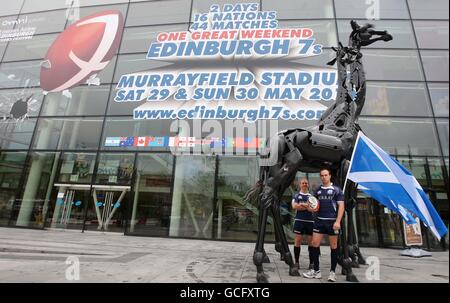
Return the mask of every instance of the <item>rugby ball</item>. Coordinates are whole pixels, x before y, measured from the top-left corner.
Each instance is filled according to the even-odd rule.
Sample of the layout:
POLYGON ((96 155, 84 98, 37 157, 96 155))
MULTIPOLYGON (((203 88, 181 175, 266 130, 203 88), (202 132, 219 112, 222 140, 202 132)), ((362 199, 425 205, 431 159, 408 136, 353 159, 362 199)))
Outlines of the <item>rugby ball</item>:
POLYGON ((309 196, 308 201, 308 206, 315 211, 318 211, 319 209, 320 204, 318 199, 317 198, 313 196, 309 196))
POLYGON ((70 26, 59 35, 49 48, 45 56, 45 60, 41 66, 40 75, 40 85, 43 90, 49 92, 58 92, 66 90, 85 82, 88 78, 104 69, 118 50, 122 36, 124 23, 122 15, 119 11, 112 10, 108 10, 88 16, 79 20, 70 26))

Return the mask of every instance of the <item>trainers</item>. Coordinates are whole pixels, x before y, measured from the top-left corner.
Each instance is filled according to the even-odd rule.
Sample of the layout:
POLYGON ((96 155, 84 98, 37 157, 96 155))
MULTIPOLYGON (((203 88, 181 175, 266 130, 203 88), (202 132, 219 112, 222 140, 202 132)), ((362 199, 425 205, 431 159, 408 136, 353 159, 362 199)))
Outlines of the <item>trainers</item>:
POLYGON ((316 271, 313 269, 312 269, 307 272, 303 273, 303 276, 306 278, 311 279, 315 278, 316 279, 321 279, 321 274, 320 270, 316 271))
POLYGON ((334 271, 330 271, 330 273, 328 279, 329 282, 336 282, 336 275, 334 271))

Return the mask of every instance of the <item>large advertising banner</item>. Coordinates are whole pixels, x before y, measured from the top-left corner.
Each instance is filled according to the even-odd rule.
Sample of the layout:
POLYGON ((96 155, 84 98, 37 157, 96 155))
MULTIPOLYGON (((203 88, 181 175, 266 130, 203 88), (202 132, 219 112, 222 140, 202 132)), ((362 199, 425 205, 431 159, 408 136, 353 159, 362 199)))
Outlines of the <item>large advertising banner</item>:
POLYGON ((166 63, 163 67, 122 75, 116 87, 115 102, 135 102, 137 105, 133 112, 134 119, 241 119, 247 122, 254 122, 260 119, 305 120, 317 120, 327 107, 318 101, 330 101, 335 99, 337 87, 337 74, 334 68, 320 67, 302 64, 302 58, 321 55, 323 46, 315 41, 313 29, 307 28, 279 28, 276 11, 259 11, 259 3, 242 3, 240 4, 211 5, 209 12, 194 15, 194 19, 189 31, 181 32, 161 32, 150 45, 146 56, 147 60, 156 60, 166 63))

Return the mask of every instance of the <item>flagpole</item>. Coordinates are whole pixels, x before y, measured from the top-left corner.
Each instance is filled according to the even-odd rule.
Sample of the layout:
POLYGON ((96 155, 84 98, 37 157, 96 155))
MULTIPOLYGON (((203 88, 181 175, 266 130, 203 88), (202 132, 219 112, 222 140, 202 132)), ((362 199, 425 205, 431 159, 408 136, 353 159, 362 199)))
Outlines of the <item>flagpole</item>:
POLYGON ((345 191, 347 182, 348 175, 353 162, 354 155, 356 150, 356 148, 360 139, 360 137, 362 133, 361 131, 358 131, 358 135, 356 140, 355 143, 351 158, 347 173, 346 174, 346 178, 345 178, 343 190, 343 191, 345 195, 345 191))

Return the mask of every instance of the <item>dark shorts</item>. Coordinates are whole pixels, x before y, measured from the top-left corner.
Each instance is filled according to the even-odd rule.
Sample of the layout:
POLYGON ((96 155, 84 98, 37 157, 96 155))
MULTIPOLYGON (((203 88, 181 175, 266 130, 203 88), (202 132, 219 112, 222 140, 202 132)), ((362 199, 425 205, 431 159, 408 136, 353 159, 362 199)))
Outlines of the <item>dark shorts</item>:
POLYGON ((314 223, 313 232, 321 234, 326 234, 331 236, 335 236, 339 235, 339 230, 334 230, 333 227, 335 221, 333 220, 326 220, 316 219, 314 223))
POLYGON ((295 220, 294 225, 293 232, 297 234, 308 235, 312 235, 313 233, 313 227, 314 223, 312 222, 307 222, 303 221, 295 220))

